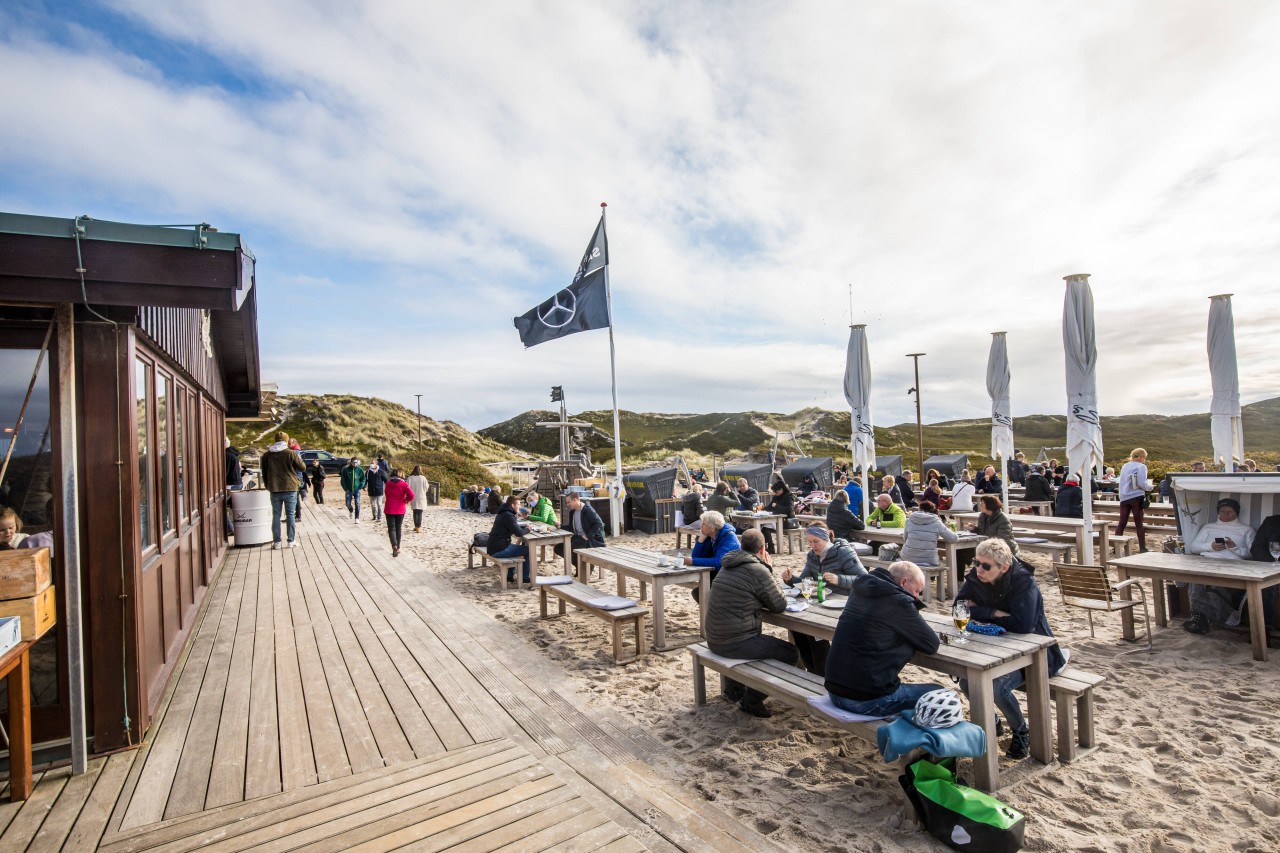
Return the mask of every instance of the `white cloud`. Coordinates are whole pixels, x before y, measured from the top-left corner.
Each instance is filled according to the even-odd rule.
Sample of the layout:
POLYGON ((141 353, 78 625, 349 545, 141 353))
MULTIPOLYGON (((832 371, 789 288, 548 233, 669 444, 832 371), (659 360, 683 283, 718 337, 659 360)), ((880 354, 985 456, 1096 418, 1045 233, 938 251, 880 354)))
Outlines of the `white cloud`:
MULTIPOLYGON (((1205 296, 1234 291, 1244 398, 1275 396, 1280 341, 1268 330, 1280 303, 1276 285, 1280 115, 1274 104, 1280 9, 1259 1, 1212 7, 1131 0, 1095 10, 1070 4, 698 4, 339 4, 115 1, 114 8, 142 32, 207 55, 251 86, 186 73, 171 57, 134 56, 112 30, 84 30, 54 44, 31 22, 14 18, 1 38, 0 164, 74 194, 156 221, 182 212, 242 232, 260 254, 264 378, 296 391, 367 391, 403 401, 427 392, 432 414, 479 426, 542 403, 550 376, 590 409, 609 405, 607 343, 602 332, 521 351, 510 320, 569 280, 602 200, 608 201, 622 406, 653 410, 838 408, 852 282, 855 320, 868 323, 879 421, 913 419, 907 352, 919 351, 927 419, 985 415, 984 370, 990 330, 1008 329, 1015 413, 1058 412, 1064 403, 1060 321, 1064 274, 1094 272, 1104 413, 1206 410, 1205 296)), ((5 192, 12 209, 70 216, 33 189, 5 192)))

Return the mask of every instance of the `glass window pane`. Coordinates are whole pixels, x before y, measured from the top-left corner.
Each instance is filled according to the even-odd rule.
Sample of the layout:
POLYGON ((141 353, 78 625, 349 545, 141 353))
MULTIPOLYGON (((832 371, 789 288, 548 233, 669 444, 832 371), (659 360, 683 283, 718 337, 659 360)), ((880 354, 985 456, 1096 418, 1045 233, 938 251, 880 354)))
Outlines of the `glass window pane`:
POLYGON ((186 433, 184 421, 185 413, 185 390, 180 386, 176 386, 174 397, 174 416, 173 421, 175 433, 174 450, 174 463, 176 483, 177 517, 181 519, 187 518, 185 489, 186 485, 185 467, 186 461, 186 447, 184 443, 184 437, 186 433))
POLYGON ((151 366, 140 359, 136 366, 136 378, 135 420, 137 425, 137 445, 139 480, 139 527, 141 547, 144 551, 155 542, 151 493, 152 486, 151 471, 150 411, 148 390, 151 383, 151 366))
POLYGON ((156 372, 156 429, 157 469, 158 473, 157 488, 161 533, 169 533, 173 528, 172 499, 171 495, 173 454, 168 441, 170 437, 168 419, 170 378, 162 372, 156 372))

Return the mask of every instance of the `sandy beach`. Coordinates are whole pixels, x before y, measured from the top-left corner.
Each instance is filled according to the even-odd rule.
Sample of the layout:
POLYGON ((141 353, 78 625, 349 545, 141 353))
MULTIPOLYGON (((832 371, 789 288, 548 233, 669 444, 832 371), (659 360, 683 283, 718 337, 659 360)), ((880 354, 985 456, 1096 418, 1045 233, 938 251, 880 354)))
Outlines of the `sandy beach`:
MULTIPOLYGON (((1091 639, 1085 612, 1063 607, 1048 558, 1031 554, 1054 632, 1072 652, 1072 664, 1108 678, 1095 699, 1100 749, 1070 765, 1029 766, 997 795, 1027 816, 1028 851, 1272 851, 1280 849, 1280 718, 1274 706, 1280 691, 1280 663, 1253 661, 1247 636, 1216 629, 1207 637, 1189 635, 1175 624, 1155 631, 1155 652, 1121 640, 1119 616, 1095 616, 1096 638, 1091 639)), ((688 794, 710 800, 787 848, 802 851, 936 850, 941 846, 905 819, 896 765, 886 765, 873 747, 775 702, 773 718, 759 721, 718 698, 698 709, 693 704, 689 655, 682 650, 651 654, 629 665, 614 666, 604 625, 587 614, 571 612, 562 619, 539 620, 536 591, 497 590, 494 569, 467 570, 465 544, 475 532, 487 531, 493 519, 441 506, 428 510, 423 533, 404 535, 405 554, 437 574, 560 667, 586 700, 588 714, 621 714, 648 727, 671 751, 656 771, 681 783, 688 794)), ((697 604, 679 589, 667 599, 668 635, 678 637, 696 632, 697 604)), ((674 537, 627 533, 622 543, 651 550, 671 550, 674 537)), ((777 556, 774 566, 800 568, 804 554, 777 556)), ((935 680, 943 676, 908 669, 903 680, 935 680)), ((613 591, 613 576, 607 575, 600 587, 613 591)))

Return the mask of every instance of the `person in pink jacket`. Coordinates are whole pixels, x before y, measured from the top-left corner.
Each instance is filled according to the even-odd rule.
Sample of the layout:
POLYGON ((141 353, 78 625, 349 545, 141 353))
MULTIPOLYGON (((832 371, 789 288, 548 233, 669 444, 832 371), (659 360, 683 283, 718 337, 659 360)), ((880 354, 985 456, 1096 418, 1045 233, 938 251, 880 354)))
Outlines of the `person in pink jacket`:
POLYGON ((399 555, 403 522, 407 506, 414 498, 415 494, 406 481, 401 478, 401 470, 393 469, 385 488, 385 504, 383 512, 387 525, 387 530, 392 549, 393 558, 399 555))

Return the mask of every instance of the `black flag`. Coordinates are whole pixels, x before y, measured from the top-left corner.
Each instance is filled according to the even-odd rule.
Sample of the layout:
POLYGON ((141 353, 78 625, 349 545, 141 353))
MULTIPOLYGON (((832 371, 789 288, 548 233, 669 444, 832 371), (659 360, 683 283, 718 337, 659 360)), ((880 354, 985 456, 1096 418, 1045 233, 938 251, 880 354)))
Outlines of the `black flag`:
POLYGON ((513 320, 525 347, 531 347, 544 342, 579 332, 609 327, 610 319, 605 280, 608 260, 607 239, 602 216, 571 284, 533 309, 513 320))

